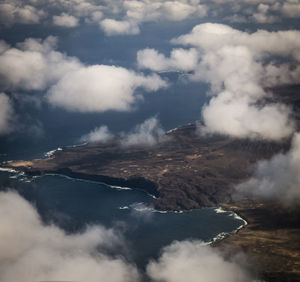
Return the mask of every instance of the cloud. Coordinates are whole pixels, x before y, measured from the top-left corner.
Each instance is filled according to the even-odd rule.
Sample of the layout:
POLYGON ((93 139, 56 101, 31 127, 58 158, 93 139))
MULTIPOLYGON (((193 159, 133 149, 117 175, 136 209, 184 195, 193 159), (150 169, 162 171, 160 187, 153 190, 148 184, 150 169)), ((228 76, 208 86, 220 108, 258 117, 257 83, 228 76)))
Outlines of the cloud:
POLYGON ((153 21, 160 20, 163 18, 173 21, 179 21, 184 20, 192 16, 198 17, 202 17, 206 15, 207 11, 207 7, 204 5, 200 5, 199 1, 184 1, 180 0, 170 1, 165 1, 157 0, 151 1, 145 0, 139 1, 131 0, 133 1, 128 0, 123 2, 123 7, 126 12, 127 18, 139 21, 139 22, 148 21, 153 21))
POLYGON ((94 281, 131 282, 139 280, 139 276, 135 267, 124 260, 120 257, 114 257, 105 253, 104 249, 108 249, 117 248, 120 240, 113 230, 104 228, 99 226, 91 227, 81 233, 67 235, 64 231, 53 225, 44 225, 41 221, 35 209, 26 201, 17 194, 12 192, 0 192, 0 215, 1 219, 0 234, 0 282, 21 281, 25 282, 40 281, 94 281))
POLYGON ((123 20, 124 21, 119 21, 112 19, 105 19, 99 23, 101 27, 107 35, 117 35, 121 34, 132 35, 138 34, 140 31, 137 23, 123 20))
POLYGON ((252 281, 245 270, 241 266, 234 262, 225 259, 225 255, 221 254, 216 248, 212 248, 203 244, 201 241, 188 241, 176 242, 176 241, 170 245, 164 248, 161 255, 157 261, 150 262, 147 267, 147 273, 153 281, 176 282, 180 282, 184 281, 195 282, 219 281, 226 282, 241 282, 252 281))
POLYGON ((296 1, 285 1, 275 6, 274 5, 274 10, 282 13, 282 15, 288 18, 299 18, 300 16, 300 5, 299 1, 295 0, 296 1))
POLYGON ((9 98, 5 93, 0 93, 0 135, 2 135, 10 133, 12 130, 13 132, 14 126, 13 122, 14 120, 14 112, 11 100, 9 98))
MULTIPOLYGON (((1 23, 9 26, 16 23, 29 24, 37 24, 42 22, 42 19, 46 19, 42 24, 48 24, 51 18, 55 17, 60 18, 62 14, 79 19, 81 24, 90 24, 99 23, 100 19, 105 20, 100 26, 108 35, 125 34, 135 34, 139 33, 139 26, 145 22, 182 21, 199 18, 207 17, 223 21, 253 23, 253 21, 264 24, 274 22, 279 22, 284 18, 296 19, 299 15, 299 5, 298 1, 281 1, 269 0, 259 1, 253 0, 243 1, 221 0, 208 1, 192 0, 143 0, 105 1, 81 0, 74 1, 56 0, 51 1, 43 0, 36 1, 36 0, 27 1, 15 0, 3 0, 0 6, 0 15, 1 23), (45 11, 49 11, 48 15, 45 11)), ((64 24, 60 26, 69 27, 64 24)))
POLYGON ((169 138, 165 135, 165 131, 161 128, 158 120, 155 116, 146 120, 141 124, 135 127, 135 128, 132 133, 130 133, 124 136, 123 137, 121 141, 121 145, 125 147, 134 146, 152 146, 157 144, 157 143, 166 141, 169 138))
POLYGON ((187 71, 191 71, 195 69, 197 65, 198 61, 198 54, 196 49, 192 48, 187 50, 180 48, 171 50, 170 58, 166 58, 163 54, 158 53, 155 49, 146 49, 138 51, 137 56, 137 63, 140 68, 146 68, 150 69, 154 71, 167 71, 172 70, 187 71))
POLYGON ((137 88, 142 88, 146 91, 155 91, 167 85, 158 75, 151 75, 145 76, 126 69, 121 67, 102 65, 92 65, 94 66, 83 67, 71 72, 66 73, 55 85, 51 87, 47 95, 47 99, 51 104, 62 107, 70 111, 91 112, 100 112, 110 110, 129 111, 137 98, 135 92, 137 88))
POLYGON ((291 119, 291 109, 279 103, 266 104, 261 101, 268 97, 272 97, 272 93, 265 91, 264 86, 275 86, 281 83, 297 82, 299 71, 298 67, 293 68, 285 64, 276 64, 272 62, 266 63, 274 56, 280 56, 286 59, 292 58, 298 61, 300 52, 300 32, 296 30, 272 32, 261 30, 251 34, 237 30, 225 25, 208 23, 195 26, 191 32, 172 40, 173 43, 191 46, 198 49, 199 62, 190 76, 190 80, 202 81, 210 84, 213 97, 207 105, 203 108, 202 113, 205 128, 201 128, 202 132, 219 133, 241 138, 246 137, 279 140, 290 136, 294 130, 294 123, 291 119))
POLYGON ((300 201, 300 132, 294 134, 290 151, 276 155, 270 160, 261 161, 256 164, 253 177, 248 181, 237 186, 238 193, 256 196, 265 199, 277 200, 287 206, 296 204, 299 205, 300 201))
POLYGON ((152 91, 156 91, 160 88, 167 86, 167 83, 158 76, 154 74, 146 76, 142 74, 120 67, 104 65, 96 65, 86 66, 74 57, 70 57, 62 53, 55 50, 57 41, 55 37, 50 36, 43 40, 30 38, 18 44, 16 48, 9 47, 5 42, 1 42, 0 46, 2 50, 0 54, 0 83, 3 89, 16 90, 44 90, 48 89, 46 100, 53 105, 62 107, 70 111, 91 112, 113 110, 128 111, 135 102, 140 96, 136 94, 137 90, 152 91))
POLYGON ((0 55, 0 83, 4 89, 42 90, 44 90, 52 84, 56 82, 67 73, 78 68, 82 65, 79 60, 73 57, 69 57, 62 53, 55 51, 57 40, 54 36, 49 36, 44 40, 29 38, 23 42, 18 44, 16 48, 6 48, 0 55))
POLYGON ((234 29, 229 26, 221 24, 206 23, 195 26, 190 33, 181 36, 171 41, 176 44, 197 46, 197 47, 207 51, 210 50, 212 51, 220 49, 224 46, 245 46, 257 55, 274 55, 290 57, 300 62, 300 31, 294 30, 271 32, 264 30, 259 30, 253 33, 252 34, 234 29))
POLYGON ((53 16, 53 23, 58 26, 69 27, 74 27, 78 25, 79 21, 76 17, 69 15, 65 13, 63 13, 59 16, 53 16))
POLYGON ((278 19, 278 18, 274 16, 270 15, 269 14, 270 6, 266 4, 260 3, 257 8, 257 12, 252 15, 254 16, 252 16, 255 21, 259 23, 272 23, 279 20, 278 19))
POLYGON ((89 133, 81 137, 80 140, 84 142, 89 142, 94 143, 99 142, 104 143, 108 141, 113 138, 113 134, 111 133, 106 125, 105 125, 98 127, 93 130, 89 133))
POLYGON ((253 138, 275 140, 279 140, 291 135, 294 130, 294 123, 291 119, 291 110, 286 106, 279 103, 272 103, 266 104, 260 101, 265 97, 271 96, 271 93, 267 93, 261 84, 261 78, 265 76, 264 69, 259 62, 256 61, 252 53, 245 47, 226 46, 214 52, 208 51, 202 58, 202 60, 192 79, 205 81, 210 83, 214 97, 204 107, 202 111, 203 120, 206 128, 204 131, 223 134, 241 138, 253 138))
POLYGON ((156 71, 178 70, 189 72, 187 77, 193 81, 201 81, 210 84, 211 90, 209 94, 214 97, 202 108, 202 115, 205 126, 200 128, 201 133, 219 133, 240 138, 253 138, 275 140, 280 140, 293 134, 295 122, 291 119, 291 111, 288 107, 277 102, 265 103, 266 98, 272 97, 272 93, 265 90, 265 87, 273 87, 280 84, 295 83, 299 82, 299 65, 285 63, 290 59, 299 60, 300 50, 300 32, 295 30, 272 32, 262 30, 252 33, 243 32, 225 25, 219 24, 206 23, 195 26, 190 33, 175 38, 171 42, 175 44, 186 45, 193 48, 188 49, 176 48, 172 50, 168 58, 154 49, 148 49, 140 50, 137 54, 137 60, 139 68, 146 68, 156 71), (271 60, 275 57, 280 57, 284 63, 271 60))
POLYGON ((0 23, 4 24, 4 25, 8 26, 12 25, 16 23, 27 24, 35 24, 40 23, 41 19, 43 19, 47 15, 44 11, 43 9, 38 9, 31 5, 25 4, 20 1, 4 1, 4 2, 0 4, 0 23))

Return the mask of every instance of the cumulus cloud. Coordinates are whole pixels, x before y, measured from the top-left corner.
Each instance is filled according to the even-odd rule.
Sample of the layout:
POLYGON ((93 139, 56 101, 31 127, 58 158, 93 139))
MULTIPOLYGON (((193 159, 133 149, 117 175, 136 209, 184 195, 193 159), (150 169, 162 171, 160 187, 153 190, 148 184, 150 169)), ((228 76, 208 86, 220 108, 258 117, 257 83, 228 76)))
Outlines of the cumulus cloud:
POLYGON ((286 153, 282 153, 275 156, 270 160, 261 161, 255 166, 254 175, 250 180, 237 186, 237 192, 257 196, 266 199, 277 200, 288 206, 300 203, 300 133, 295 133, 292 141, 292 145, 290 151, 286 153))
POLYGON ((262 30, 252 33, 243 32, 221 24, 206 23, 198 25, 189 33, 172 40, 174 44, 192 46, 192 49, 174 49, 168 57, 153 49, 140 50, 137 55, 137 60, 139 67, 159 71, 172 69, 190 72, 189 79, 208 83, 212 86, 210 94, 214 96, 202 111, 203 121, 206 127, 201 127, 201 133, 219 133, 240 138, 246 137, 279 140, 290 136, 294 130, 294 123, 291 119, 291 110, 286 106, 279 103, 263 104, 263 100, 272 96, 272 93, 266 91, 265 87, 275 86, 279 84, 299 82, 299 69, 298 65, 291 66, 286 63, 277 64, 271 61, 272 56, 280 56, 287 59, 299 60, 300 50, 300 32, 295 30, 272 32, 262 30))
POLYGON ((138 51, 137 56, 137 63, 140 68, 146 68, 150 69, 154 71, 167 71, 172 70, 187 71, 191 71, 195 69, 197 65, 198 61, 198 54, 196 49, 192 48, 188 50, 183 49, 179 48, 171 51, 170 57, 166 58, 163 54, 158 53, 155 49, 146 49, 138 51))
POLYGON ((175 242, 163 249, 162 253, 158 260, 150 262, 147 267, 147 273, 153 281, 176 282, 188 281, 193 282, 219 281, 226 282, 241 282, 252 281, 243 267, 232 261, 226 260, 224 255, 220 253, 217 249, 206 246, 201 242, 197 241, 184 241, 182 242, 175 242))
POLYGON ((121 67, 102 65, 92 65, 94 66, 83 67, 71 72, 66 73, 55 85, 51 87, 47 95, 47 99, 51 104, 62 107, 70 111, 91 112, 98 112, 110 110, 116 110, 125 111, 130 110, 137 98, 134 91, 138 88, 142 88, 147 91, 155 91, 162 87, 166 87, 166 82, 156 75, 145 76, 121 67))
POLYGON ((152 1, 146 0, 139 1, 133 0, 127 0, 125 1, 121 1, 117 9, 119 15, 123 13, 125 15, 118 20, 110 18, 107 18, 100 22, 100 27, 104 30, 106 34, 111 35, 123 34, 128 35, 138 34, 140 32, 139 25, 144 22, 165 20, 172 21, 181 21, 189 18, 190 17, 196 17, 200 18, 203 17, 207 14, 207 7, 198 1, 192 1, 178 0, 168 1, 156 0, 152 1))
POLYGON ((114 35, 125 34, 129 35, 130 34, 132 35, 137 34, 140 32, 138 24, 135 22, 128 21, 124 20, 123 21, 119 21, 112 19, 105 19, 99 23, 101 27, 107 35, 114 35))
POLYGON ((248 48, 240 47, 222 47, 220 50, 213 52, 208 51, 195 73, 193 79, 202 80, 210 83, 215 96, 204 107, 202 111, 203 120, 206 127, 205 131, 231 135, 235 137, 244 138, 246 137, 279 140, 291 135, 294 130, 294 123, 291 119, 291 110, 286 106, 279 103, 265 104, 259 100, 272 95, 264 90, 260 82, 262 77, 264 76, 263 69, 260 63, 256 62, 248 48))
POLYGON ((0 93, 0 135, 3 135, 11 132, 13 129, 14 112, 13 107, 11 101, 8 96, 4 93, 0 93))
POLYGON ((277 17, 274 16, 269 14, 270 6, 266 4, 260 3, 257 8, 257 12, 254 13, 252 17, 253 17, 254 20, 259 23, 272 23, 278 20, 277 17))
POLYGON ((44 225, 41 221, 35 209, 26 201, 14 192, 0 192, 0 215, 1 219, 0 234, 0 282, 22 281, 26 282, 39 281, 104 281, 127 282, 138 281, 139 276, 135 267, 122 259, 118 257, 113 257, 105 254, 104 249, 111 249, 118 246, 120 239, 113 230, 102 228, 104 227, 90 227, 84 232, 76 234, 67 235, 64 231, 53 225, 44 225))
POLYGON ((136 90, 155 91, 162 87, 166 87, 167 83, 158 76, 154 74, 146 76, 142 74, 120 67, 104 65, 95 65, 87 66, 80 62, 77 58, 68 56, 55 50, 56 46, 56 38, 50 36, 44 40, 30 38, 17 45, 17 48, 13 48, 2 42, 0 44, 2 51, 0 54, 0 83, 4 89, 15 90, 15 89, 28 90, 43 90, 48 89, 47 96, 47 101, 56 106, 63 107, 71 111, 91 112, 111 110, 129 110, 139 96, 136 90))
POLYGON ((217 50, 226 45, 233 46, 246 46, 253 52, 258 55, 269 55, 267 54, 290 57, 300 62, 300 31, 294 30, 271 32, 264 30, 259 30, 253 33, 248 33, 234 29, 229 26, 221 24, 206 23, 195 26, 190 33, 181 36, 173 40, 172 42, 178 44, 196 46, 204 50, 217 50))
POLYGON ((165 132, 161 127, 157 118, 153 117, 146 120, 141 124, 135 127, 135 128, 132 133, 126 134, 128 135, 123 136, 121 143, 121 145, 125 147, 132 146, 151 146, 155 145, 160 142, 164 142, 168 138, 165 134, 165 132))
POLYGON ((104 143, 108 141, 113 138, 113 134, 111 133, 106 125, 105 125, 98 127, 93 130, 89 133, 81 137, 80 140, 84 142, 89 142, 94 143, 99 142, 104 143))
POLYGON ((287 64, 277 64, 271 61, 272 56, 280 56, 284 58, 298 60, 300 53, 300 32, 295 30, 272 32, 261 30, 254 33, 243 32, 225 25, 208 23, 198 25, 189 33, 172 40, 173 44, 180 44, 194 47, 188 50, 180 49, 174 49, 168 58, 153 49, 146 49, 138 52, 137 60, 140 67, 157 71, 174 69, 192 72, 188 77, 192 80, 201 81, 211 84, 210 94, 214 96, 203 109, 202 114, 205 127, 200 128, 202 133, 219 133, 241 138, 246 137, 279 140, 290 136, 294 130, 294 123, 291 119, 291 112, 289 108, 279 103, 263 104, 263 100, 272 96, 272 93, 266 91, 264 87, 277 85, 281 83, 290 83, 297 82, 299 78, 299 66, 292 67, 287 64), (269 63, 265 62, 268 58, 269 63))
POLYGON ((62 15, 57 16, 53 16, 53 23, 58 26, 69 27, 73 27, 77 26, 79 21, 78 20, 76 17, 69 15, 65 13, 60 14, 62 15))
POLYGON ((56 37, 50 36, 43 40, 30 38, 14 47, 4 49, 0 55, 0 82, 4 88, 14 89, 35 90, 43 90, 60 79, 66 73, 78 68, 82 65, 77 58, 69 57, 55 50, 57 41, 56 37))
POLYGON ((46 15, 46 14, 43 9, 38 9, 32 5, 28 5, 30 3, 24 4, 24 2, 18 1, 5 1, 0 4, 0 23, 9 26, 16 23, 27 24, 35 24, 40 23, 41 19, 43 19, 46 15))

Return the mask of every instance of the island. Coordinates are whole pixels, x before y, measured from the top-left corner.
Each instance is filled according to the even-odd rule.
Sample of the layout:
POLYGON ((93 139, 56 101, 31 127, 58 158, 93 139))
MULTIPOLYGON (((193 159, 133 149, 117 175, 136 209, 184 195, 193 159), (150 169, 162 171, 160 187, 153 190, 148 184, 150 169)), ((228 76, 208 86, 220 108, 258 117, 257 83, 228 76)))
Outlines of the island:
MULTIPOLYGON (((234 235, 230 236, 223 241, 214 243, 214 245, 226 249, 225 245, 231 245, 231 253, 235 249, 241 249, 248 254, 253 268, 257 270, 260 276, 267 281, 300 281, 300 207, 285 208, 281 206, 279 202, 269 201, 253 198, 235 197, 236 193, 235 186, 251 177, 254 164, 263 159, 269 159, 276 154, 287 152, 291 145, 289 139, 279 142, 270 141, 232 138, 227 136, 213 135, 200 136, 194 123, 167 132, 165 141, 150 147, 140 146, 124 147, 120 145, 120 138, 116 137, 106 143, 92 143, 74 147, 65 147, 56 151, 48 158, 29 161, 13 161, 1 165, 23 171, 29 177, 39 176, 49 174, 60 174, 75 178, 97 181, 112 185, 141 189, 152 195, 154 208, 161 210, 186 210, 219 206, 237 213, 249 223, 234 235)), ((290 87, 276 90, 281 99, 297 108, 299 104, 299 87, 290 87)))

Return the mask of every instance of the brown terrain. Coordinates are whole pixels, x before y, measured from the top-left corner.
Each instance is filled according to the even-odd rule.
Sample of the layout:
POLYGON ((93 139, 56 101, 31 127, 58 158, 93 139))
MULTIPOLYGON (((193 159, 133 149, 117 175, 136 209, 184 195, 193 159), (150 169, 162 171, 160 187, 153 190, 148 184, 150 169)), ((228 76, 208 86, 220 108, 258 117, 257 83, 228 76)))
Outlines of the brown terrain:
MULTIPOLYGON (((236 199, 235 185, 244 181, 251 176, 253 165, 259 160, 268 159, 280 152, 286 152, 290 146, 290 139, 280 143, 242 139, 235 139, 222 136, 209 136, 201 137, 197 135, 195 125, 188 125, 167 133, 168 140, 163 143, 150 147, 137 147, 121 148, 118 137, 108 144, 91 144, 75 147, 67 147, 60 151, 56 151, 50 158, 30 161, 20 161, 3 164, 3 166, 16 168, 25 172, 28 176, 43 175, 49 173, 55 173, 67 175, 72 177, 100 181, 111 185, 124 186, 145 190, 156 197, 153 201, 154 208, 165 210, 185 210, 199 208, 206 206, 221 206, 228 210, 233 210, 247 220, 248 224, 236 234, 217 244, 221 248, 229 245, 247 252, 254 270, 258 271, 260 277, 267 281, 300 281, 300 206, 289 209, 281 206, 276 202, 263 202, 257 199, 236 199)), ((299 103, 298 86, 287 88, 278 88, 276 92, 280 99, 292 105, 298 111, 299 103)))

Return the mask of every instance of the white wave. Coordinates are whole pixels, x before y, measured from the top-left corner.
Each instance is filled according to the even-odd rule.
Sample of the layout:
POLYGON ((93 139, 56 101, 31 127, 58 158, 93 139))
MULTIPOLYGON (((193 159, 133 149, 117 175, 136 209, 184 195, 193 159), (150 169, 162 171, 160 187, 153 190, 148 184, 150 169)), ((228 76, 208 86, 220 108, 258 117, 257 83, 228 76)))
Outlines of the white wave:
POLYGON ((62 151, 62 149, 63 148, 59 147, 55 149, 47 152, 43 155, 48 158, 52 157, 55 153, 57 151, 62 151))
POLYGON ((73 145, 64 146, 67 148, 74 148, 86 145, 89 143, 87 142, 82 143, 73 145))
POLYGON ((129 206, 136 211, 141 212, 156 212, 154 208, 147 206, 145 203, 141 202, 140 203, 136 203, 129 206))
POLYGON ((215 242, 220 241, 224 239, 230 235, 231 234, 226 232, 222 232, 220 233, 214 237, 211 241, 209 241, 210 244, 215 242))
POLYGON ((225 213, 229 212, 225 210, 221 207, 218 207, 213 210, 217 213, 225 213))
POLYGON ((110 185, 103 183, 101 184, 103 184, 110 187, 114 189, 121 190, 134 190, 132 188, 128 187, 116 186, 110 185))
POLYGON ((121 210, 130 209, 128 206, 123 206, 118 208, 121 210))
POLYGON ((228 215, 230 216, 237 220, 241 220, 243 223, 242 227, 243 226, 248 224, 247 221, 240 216, 234 212, 232 212, 228 215))
POLYGON ((18 171, 14 169, 10 168, 0 167, 0 171, 10 172, 11 173, 17 173, 18 171))

